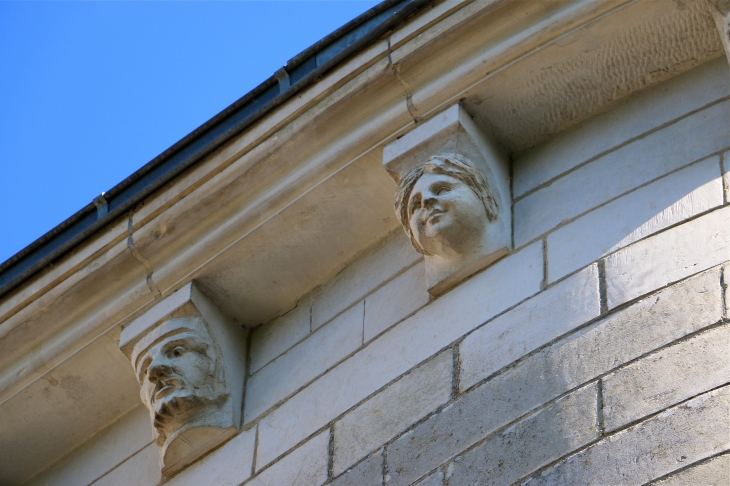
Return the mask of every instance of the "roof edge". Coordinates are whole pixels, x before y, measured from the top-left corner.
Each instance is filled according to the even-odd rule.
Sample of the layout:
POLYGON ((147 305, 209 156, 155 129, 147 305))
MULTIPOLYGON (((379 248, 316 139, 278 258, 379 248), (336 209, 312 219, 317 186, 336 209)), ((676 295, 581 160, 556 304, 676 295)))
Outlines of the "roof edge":
POLYGON ((386 0, 352 20, 289 60, 283 68, 119 183, 0 265, 0 297, 4 296, 105 227, 178 175, 239 134, 248 127, 299 92, 317 82, 319 78, 342 61, 365 47, 402 22, 432 0, 386 0))

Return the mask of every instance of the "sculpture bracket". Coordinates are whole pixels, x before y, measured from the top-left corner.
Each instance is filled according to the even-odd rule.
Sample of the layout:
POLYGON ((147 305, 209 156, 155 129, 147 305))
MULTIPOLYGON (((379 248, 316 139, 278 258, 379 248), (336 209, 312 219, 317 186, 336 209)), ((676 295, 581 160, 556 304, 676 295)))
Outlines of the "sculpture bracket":
POLYGON ((162 300, 123 328, 120 339, 120 348, 131 361, 141 385, 141 397, 150 412, 160 454, 160 467, 163 475, 170 476, 193 462, 237 433, 241 425, 246 356, 246 331, 219 311, 216 305, 191 282, 162 300))
POLYGON ((429 293, 434 296, 444 293, 462 281, 508 254, 513 248, 511 232, 511 200, 508 157, 492 138, 485 133, 472 119, 462 106, 456 104, 418 126, 405 135, 385 146, 383 160, 384 168, 398 184, 414 168, 428 161, 431 156, 443 154, 454 154, 464 157, 484 176, 499 207, 497 219, 489 222, 486 229, 485 244, 475 256, 462 259, 444 256, 425 254, 426 274, 429 293))

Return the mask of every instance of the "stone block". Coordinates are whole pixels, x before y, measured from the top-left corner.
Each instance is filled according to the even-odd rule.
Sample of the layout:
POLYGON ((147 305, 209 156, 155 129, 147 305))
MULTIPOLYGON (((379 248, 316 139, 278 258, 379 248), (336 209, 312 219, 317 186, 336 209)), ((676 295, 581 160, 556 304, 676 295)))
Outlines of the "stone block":
POLYGON ((459 379, 459 384, 462 391, 514 361, 565 333, 591 320, 600 314, 600 306, 597 265, 592 265, 530 299, 467 336, 460 346, 461 373, 459 379))
POLYGON ((655 486, 685 486, 689 485, 708 486, 727 486, 730 482, 730 454, 726 453, 677 473, 669 477, 654 483, 655 486))
POLYGON ((413 249, 410 242, 401 229, 397 229, 372 247, 364 251, 360 257, 342 271, 317 292, 313 294, 312 311, 312 330, 316 329, 327 322, 354 303, 363 298, 393 277, 420 260, 422 256, 413 249))
POLYGON ((717 59, 643 91, 630 102, 582 123, 578 129, 557 136, 517 157, 514 166, 514 194, 518 197, 590 159, 627 141, 728 95, 728 68, 725 60, 717 59))
POLYGON ((548 280, 552 282, 612 252, 679 222, 723 204, 723 191, 718 158, 714 156, 656 181, 591 212, 548 235, 548 280))
POLYGON ((328 423, 380 388, 442 349, 482 323, 539 291, 543 273, 542 244, 535 244, 507 257, 431 303, 378 338, 294 396, 261 421, 259 431, 259 447, 256 458, 262 464, 268 463, 315 431, 328 423))
POLYGON ((609 437, 586 449, 566 459, 523 483, 529 486, 563 484, 643 484, 668 474, 689 464, 722 452, 730 447, 730 414, 726 413, 730 405, 730 387, 726 387, 702 395, 609 437))
POLYGON ((711 270, 653 295, 548 347, 494 378, 472 392, 482 396, 483 407, 493 416, 495 423, 506 423, 563 393, 642 355, 716 322, 721 317, 721 305, 719 287, 715 270, 711 270))
POLYGON ((593 384, 574 392, 490 438, 474 449, 457 458, 450 467, 449 483, 461 485, 472 484, 510 485, 523 477, 598 438, 596 410, 597 386, 593 384))
POLYGON ((207 484, 219 486, 236 486, 249 478, 251 474, 255 444, 256 428, 242 432, 221 447, 173 477, 169 482, 165 483, 170 486, 198 486, 207 484))
POLYGON ((721 314, 721 303, 716 271, 711 270, 664 290, 570 336, 533 355, 466 394, 440 412, 434 415, 394 442, 388 450, 389 461, 396 461, 404 467, 412 469, 414 479, 438 466, 493 432, 552 399, 628 361, 704 327, 717 322, 721 314))
POLYGON ((730 327, 726 325, 705 332, 646 357, 605 377, 603 381, 604 413, 606 431, 611 431, 691 397, 724 384, 730 382, 730 327))
POLYGON ((153 439, 149 421, 149 413, 146 408, 140 405, 126 414, 116 422, 100 432, 68 456, 62 459, 33 479, 31 483, 38 486, 55 486, 61 484, 89 484, 152 442, 153 439))
POLYGON ((324 327, 320 328, 303 341, 250 377, 247 384, 244 420, 249 422, 281 400, 295 392, 353 351, 362 345, 363 317, 363 304, 359 303, 340 315, 324 327))
POLYGON ((683 166, 706 157, 726 147, 728 143, 727 127, 730 123, 730 102, 724 102, 701 111, 606 155, 570 173, 515 203, 515 246, 519 247, 556 227, 565 221, 576 217, 597 206, 683 166))
MULTIPOLYGON (((520 403, 511 403, 507 406, 500 406, 499 390, 482 386, 470 392, 445 409, 429 418, 414 429, 395 441, 388 449, 388 469, 391 479, 386 483, 395 485, 408 484, 481 440, 529 411, 533 405, 524 406, 520 403)), ((596 408, 595 399, 595 387, 591 384, 589 393, 592 397, 592 405, 587 408, 594 417, 596 408)), ((519 383, 508 383, 515 386, 519 383)), ((594 422, 591 418, 590 425, 594 422)))
POLYGON ((415 480, 442 464, 455 455, 476 443, 502 426, 519 417, 522 413, 511 410, 494 412, 489 403, 489 395, 484 393, 483 386, 468 393, 396 440, 388 448, 388 465, 389 477, 386 484, 410 484, 415 480))
POLYGON ((122 485, 151 486, 157 485, 161 479, 161 475, 158 460, 159 455, 156 444, 152 443, 141 450, 105 475, 93 482, 94 486, 118 486, 122 485))
POLYGON ((383 450, 381 449, 360 463, 345 472, 343 475, 332 481, 331 486, 382 486, 383 482, 383 450))
POLYGON ((427 290, 424 266, 420 262, 413 267, 389 282, 365 299, 365 314, 364 335, 365 343, 406 316, 427 304, 430 298, 427 290))
POLYGON ((717 279, 717 271, 713 269, 654 294, 554 344, 520 363, 479 388, 489 399, 491 410, 496 414, 504 414, 513 409, 526 411, 565 392, 640 356, 717 322, 721 316, 722 309, 720 291, 717 279))
POLYGON ((388 441, 439 406, 447 402, 451 396, 453 359, 451 350, 447 350, 412 371, 358 407, 349 412, 334 425, 334 473, 338 474, 372 450, 388 441))
POLYGON ((289 349, 307 336, 310 332, 310 301, 308 296, 299 301, 296 307, 278 318, 253 330, 251 336, 250 353, 251 357, 249 374, 254 373, 289 349))
POLYGON ((612 308, 673 282, 730 260, 730 208, 725 207, 641 241, 622 249, 606 258, 606 272, 608 307, 612 308))
MULTIPOLYGON (((299 486, 314 486, 323 484, 327 480, 328 472, 328 452, 330 436, 329 430, 325 430, 299 447, 270 467, 258 474, 245 484, 249 486, 267 486, 276 485, 299 486)), ((261 468, 257 463, 257 471, 261 468)))

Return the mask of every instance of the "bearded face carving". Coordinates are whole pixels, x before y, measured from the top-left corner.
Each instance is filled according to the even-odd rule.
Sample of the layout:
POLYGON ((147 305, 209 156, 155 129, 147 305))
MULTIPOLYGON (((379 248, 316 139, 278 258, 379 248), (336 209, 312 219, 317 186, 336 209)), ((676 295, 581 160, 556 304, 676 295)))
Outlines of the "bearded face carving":
POLYGON ((179 430, 190 424, 203 421, 216 414, 227 396, 225 378, 213 341, 206 329, 202 319, 196 317, 173 318, 158 327, 135 346, 132 357, 141 387, 141 399, 150 411, 157 436, 157 445, 162 446, 179 430))
POLYGON ((165 476, 171 475, 236 433, 240 425, 245 359, 245 332, 219 312, 215 305, 190 283, 123 329, 121 346, 131 361, 140 385, 140 398, 149 411, 156 441, 160 451, 160 467, 165 476), (163 309, 168 314, 161 317, 159 309, 163 309))

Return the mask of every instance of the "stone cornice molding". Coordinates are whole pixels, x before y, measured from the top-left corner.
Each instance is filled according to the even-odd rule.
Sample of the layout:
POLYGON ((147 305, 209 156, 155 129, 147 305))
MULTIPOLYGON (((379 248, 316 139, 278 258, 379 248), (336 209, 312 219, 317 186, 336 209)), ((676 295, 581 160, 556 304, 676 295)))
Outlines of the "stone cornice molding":
POLYGON ((3 401, 107 331, 133 319, 163 297, 168 296, 198 276, 210 262, 344 168, 383 146, 466 95, 480 82, 587 25, 636 2, 623 0, 536 2, 526 7, 520 0, 446 1, 439 3, 335 69, 320 82, 282 106, 201 163, 172 181, 130 214, 50 269, 2 300, 0 304, 0 397, 3 401), (77 300, 92 288, 96 298, 77 300))

